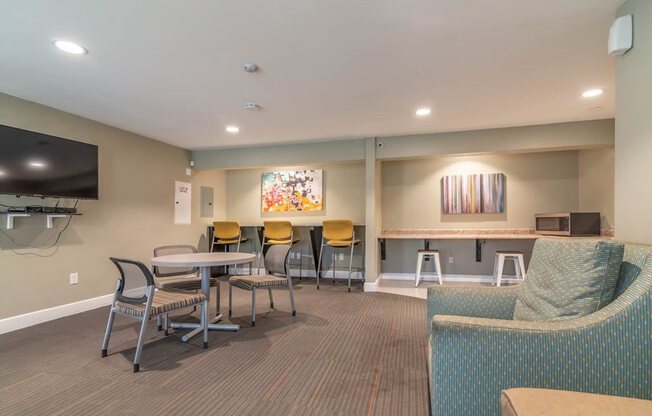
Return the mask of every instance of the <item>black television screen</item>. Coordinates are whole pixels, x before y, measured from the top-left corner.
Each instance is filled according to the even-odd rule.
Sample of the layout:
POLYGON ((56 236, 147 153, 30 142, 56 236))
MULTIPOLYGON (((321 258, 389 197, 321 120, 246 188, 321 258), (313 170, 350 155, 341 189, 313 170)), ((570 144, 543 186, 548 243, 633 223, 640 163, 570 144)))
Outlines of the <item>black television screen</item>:
POLYGON ((86 199, 98 199, 98 147, 93 145, 11 127, 0 125, 0 194, 26 195, 86 199))

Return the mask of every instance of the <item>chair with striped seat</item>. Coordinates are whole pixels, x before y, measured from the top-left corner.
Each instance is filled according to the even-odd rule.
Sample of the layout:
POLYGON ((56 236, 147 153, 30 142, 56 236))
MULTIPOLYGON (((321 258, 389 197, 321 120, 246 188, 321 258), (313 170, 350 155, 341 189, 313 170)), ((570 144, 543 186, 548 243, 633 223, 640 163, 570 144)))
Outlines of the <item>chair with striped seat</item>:
MULTIPOLYGON (((201 305, 202 322, 208 319, 208 302, 204 294, 175 290, 157 290, 153 275, 145 265, 138 261, 115 258, 109 258, 120 272, 111 306, 101 352, 103 357, 108 356, 108 345, 116 313, 131 317, 141 321, 141 326, 133 366, 133 371, 138 372, 143 348, 145 332, 147 323, 152 316, 159 316, 181 308, 192 307, 196 305, 201 305), (142 287, 142 283, 146 283, 144 295, 138 296, 129 296, 125 294, 125 288, 129 293, 142 287)), ((206 327, 203 334, 204 348, 208 347, 208 332, 206 327)))
MULTIPOLYGON (((196 291, 201 290, 201 279, 198 268, 193 268, 185 269, 154 266, 153 271, 155 279, 155 284, 157 289, 189 290, 196 291)), ((154 257, 181 254, 197 253, 196 247, 189 245, 170 245, 153 248, 154 257)), ((220 315, 220 302, 221 294, 219 281, 215 278, 210 278, 210 286, 216 288, 216 315, 220 315)), ((163 314, 163 324, 160 314, 157 317, 159 331, 165 329, 167 336, 168 324, 167 316, 163 314)))
POLYGON ((252 292, 252 326, 255 326, 256 296, 256 289, 262 289, 267 288, 270 300, 270 307, 274 308, 272 289, 274 287, 287 286, 289 290, 292 311, 292 315, 296 316, 296 309, 294 299, 292 283, 289 273, 287 261, 291 246, 289 245, 273 245, 268 250, 264 258, 265 270, 270 274, 266 275, 255 275, 233 276, 229 279, 229 317, 232 313, 232 288, 235 287, 252 292))

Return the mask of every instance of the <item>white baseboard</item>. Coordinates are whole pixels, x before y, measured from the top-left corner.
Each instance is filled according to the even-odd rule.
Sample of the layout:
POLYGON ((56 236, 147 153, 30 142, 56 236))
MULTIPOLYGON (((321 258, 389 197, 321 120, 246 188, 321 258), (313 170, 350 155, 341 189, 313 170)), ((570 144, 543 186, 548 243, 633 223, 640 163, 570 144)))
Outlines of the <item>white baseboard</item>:
MULTIPOLYGON (((6 318, 0 320, 0 334, 7 333, 46 322, 102 307, 110 305, 115 294, 111 293, 106 295, 40 310, 6 318)), ((138 296, 143 293, 143 288, 134 288, 126 291, 125 295, 138 296)))
MULTIPOLYGON (((106 295, 62 305, 11 317, 0 319, 0 334, 6 333, 53 320, 110 305, 113 293, 106 295)), ((364 292, 375 292, 378 288, 378 280, 401 280, 414 281, 416 275, 412 273, 382 273, 376 282, 364 282, 364 292)), ((443 281, 478 283, 488 283, 493 281, 493 276, 444 274, 443 281)), ((348 271, 337 270, 334 277, 338 280, 348 280, 348 271)), ((316 278, 315 271, 304 269, 302 276, 316 278)), ((422 281, 436 281, 433 275, 422 276, 422 281)), ((299 277, 299 270, 291 269, 291 275, 299 277)), ((323 274, 323 279, 331 279, 331 272, 323 274)), ((360 273, 354 273, 353 278, 359 281, 360 273)), ((143 289, 133 289, 139 291, 143 289)))
POLYGON ((6 318, 0 320, 0 334, 6 333, 60 318, 72 315, 105 306, 110 305, 114 294, 109 294, 93 298, 84 300, 28 313, 6 318))
POLYGON ((364 285, 364 292, 374 292, 378 291, 378 286, 377 281, 375 282, 365 282, 364 285))
MULTIPOLYGON (((450 274, 443 274, 441 278, 445 281, 454 282, 477 283, 489 283, 493 282, 493 276, 487 275, 472 275, 450 274)), ((394 280, 415 281, 415 273, 382 273, 378 280, 394 280)), ((435 275, 429 274, 424 276, 422 273, 421 281, 432 282, 438 281, 435 275)))

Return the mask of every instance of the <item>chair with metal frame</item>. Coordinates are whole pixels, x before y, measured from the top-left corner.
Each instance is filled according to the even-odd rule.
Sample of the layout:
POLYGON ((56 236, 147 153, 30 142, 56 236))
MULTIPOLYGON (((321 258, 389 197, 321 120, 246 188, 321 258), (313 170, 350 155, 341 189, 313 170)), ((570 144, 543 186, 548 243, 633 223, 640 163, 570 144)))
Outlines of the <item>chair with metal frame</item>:
MULTIPOLYGON (((167 289, 190 290, 197 291, 201 290, 201 278, 197 267, 188 269, 170 268, 154 266, 153 271, 155 283, 157 289, 167 289)), ((153 253, 155 257, 170 255, 198 253, 196 247, 189 245, 169 245, 154 248, 153 253)), ((221 293, 219 281, 215 278, 210 278, 210 286, 216 288, 216 315, 220 315, 220 303, 221 293)), ((162 317, 160 314, 157 318, 158 331, 165 329, 167 336, 168 326, 167 314, 162 317)))
MULTIPOLYGON (((213 252, 216 245, 223 245, 225 253, 229 247, 235 245, 236 247, 236 252, 240 252, 241 243, 249 241, 249 239, 242 236, 242 231, 239 222, 235 221, 217 221, 213 223, 213 237, 210 248, 210 252, 213 252)), ((234 271, 237 273, 237 266, 234 271)))
MULTIPOLYGON (((133 365, 133 372, 138 372, 142 353, 147 323, 152 316, 158 316, 177 309, 201 305, 201 319, 204 323, 208 318, 208 302, 205 295, 177 290, 155 290, 155 283, 154 278, 147 266, 138 261, 118 258, 109 258, 120 272, 111 306, 101 352, 103 357, 108 356, 108 346, 116 312, 141 321, 141 325, 133 365), (128 280, 144 280, 146 284, 144 295, 135 297, 126 295, 124 292, 127 285, 128 276, 132 276, 128 280)), ((203 333, 203 347, 208 348, 208 328, 205 327, 203 333)))
MULTIPOLYGON (((324 245, 331 247, 332 251, 333 282, 335 285, 336 257, 336 250, 341 249, 350 250, 350 255, 348 271, 348 291, 351 292, 351 281, 353 270, 353 259, 354 247, 358 245, 363 245, 363 241, 356 239, 355 229, 351 220, 325 220, 323 223, 323 231, 317 269, 317 289, 319 289, 319 284, 321 272, 321 264, 324 245)), ((362 281, 364 284, 364 257, 363 264, 361 268, 355 268, 356 271, 362 274, 362 281)))
POLYGON ((255 326, 256 298, 256 289, 262 289, 267 288, 270 300, 270 307, 274 308, 272 288, 280 286, 287 286, 289 290, 292 312, 292 316, 296 316, 296 309, 291 278, 287 262, 290 249, 290 245, 279 245, 272 245, 268 250, 264 258, 265 268, 269 274, 265 275, 254 275, 232 276, 229 280, 229 317, 232 313, 232 289, 234 286, 252 292, 252 327, 255 326))
MULTIPOLYGON (((260 258, 258 268, 258 274, 260 274, 260 270, 263 262, 264 256, 265 246, 282 245, 288 245, 292 246, 300 242, 300 239, 295 238, 292 223, 289 221, 264 221, 263 226, 263 234, 261 244, 260 258)), ((299 264, 300 280, 302 277, 302 256, 300 256, 299 264)))

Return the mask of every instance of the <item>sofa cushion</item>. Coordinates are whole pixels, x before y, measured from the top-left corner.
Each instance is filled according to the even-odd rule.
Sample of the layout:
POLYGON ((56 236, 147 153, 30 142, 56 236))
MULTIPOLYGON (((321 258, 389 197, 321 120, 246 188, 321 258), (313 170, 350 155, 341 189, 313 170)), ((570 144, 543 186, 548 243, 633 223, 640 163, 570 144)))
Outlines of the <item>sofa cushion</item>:
POLYGON ((589 315, 613 301, 624 250, 624 244, 606 240, 585 239, 542 238, 536 241, 527 274, 527 278, 519 292, 513 316, 514 320, 558 320, 589 315))
POLYGON ((652 401, 630 398, 575 392, 544 389, 526 388, 515 388, 503 391, 501 395, 501 416, 565 416, 569 415, 582 416, 610 416, 617 415, 640 416, 652 414, 652 401))

